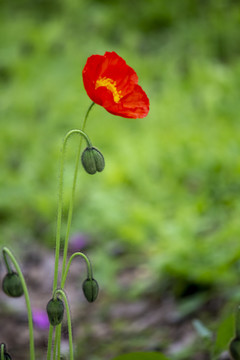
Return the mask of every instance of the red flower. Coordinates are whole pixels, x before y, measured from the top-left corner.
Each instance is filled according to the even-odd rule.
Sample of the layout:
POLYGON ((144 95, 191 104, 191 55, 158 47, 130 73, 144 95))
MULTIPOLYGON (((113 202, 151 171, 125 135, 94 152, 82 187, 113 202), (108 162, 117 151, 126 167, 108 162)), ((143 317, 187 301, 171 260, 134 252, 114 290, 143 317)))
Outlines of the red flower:
POLYGON ((93 55, 89 57, 83 71, 83 80, 84 86, 88 95, 93 102, 104 107, 110 113, 127 118, 142 118, 148 115, 149 109, 149 100, 146 94, 138 84, 138 77, 135 71, 119 56, 114 52, 106 52, 103 56, 99 55, 93 55))

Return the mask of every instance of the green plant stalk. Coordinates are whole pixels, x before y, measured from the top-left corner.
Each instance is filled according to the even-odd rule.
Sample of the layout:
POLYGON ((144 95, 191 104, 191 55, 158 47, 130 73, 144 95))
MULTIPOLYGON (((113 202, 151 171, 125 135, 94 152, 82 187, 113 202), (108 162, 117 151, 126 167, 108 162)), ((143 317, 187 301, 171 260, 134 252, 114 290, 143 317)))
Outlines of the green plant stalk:
POLYGON ((3 251, 3 254, 7 254, 11 260, 18 274, 23 288, 25 299, 27 310, 28 315, 29 335, 29 342, 30 356, 30 360, 35 360, 35 354, 34 341, 33 326, 32 313, 30 301, 28 292, 25 280, 19 265, 17 261, 11 251, 6 247, 4 247, 2 251, 3 251))
POLYGON ((68 329, 69 347, 69 360, 74 360, 73 353, 73 349, 72 332, 71 318, 70 311, 68 301, 65 292, 61 289, 57 289, 54 294, 54 297, 58 296, 56 295, 58 294, 62 296, 63 297, 66 309, 67 321, 68 325, 68 329))
POLYGON ((61 327, 62 325, 61 324, 59 325, 57 331, 58 329, 57 336, 58 336, 57 339, 58 337, 57 348, 57 352, 58 350, 57 354, 57 358, 60 360, 61 350, 61 327))
MULTIPOLYGON (((63 184, 64 162, 64 158, 66 146, 68 140, 73 134, 77 134, 82 136, 86 141, 88 146, 91 147, 92 145, 88 136, 81 130, 75 129, 68 132, 65 137, 63 143, 61 160, 60 165, 59 189, 58 205, 57 220, 56 242, 55 255, 54 277, 53 284, 53 294, 57 287, 58 277, 59 260, 60 252, 61 227, 62 219, 62 208, 63 188, 63 184)), ((51 324, 49 328, 48 345, 47 356, 47 360, 51 360, 51 347, 52 345, 53 329, 51 324)), ((85 117, 84 123, 86 123, 86 118, 92 106, 90 106, 88 111, 85 117)))
POLYGON ((58 355, 60 359, 60 343, 61 342, 57 341, 59 337, 58 336, 59 331, 61 331, 61 325, 60 323, 57 327, 56 325, 55 332, 55 339, 56 339, 54 343, 53 355, 53 359, 56 359, 57 353, 58 350, 58 355))
POLYGON ((12 270, 8 262, 8 260, 5 252, 3 250, 3 256, 4 260, 7 270, 8 273, 12 273, 12 270))
POLYGON ((4 344, 1 344, 1 356, 0 360, 4 360, 4 344))
MULTIPOLYGON (((68 246, 70 231, 71 226, 72 222, 73 208, 75 193, 77 181, 78 169, 80 159, 82 144, 82 138, 81 138, 79 143, 76 160, 75 169, 73 179, 72 192, 69 204, 67 227, 64 245, 63 254, 62 272, 61 279, 61 283, 62 285, 63 274, 64 276, 66 266, 67 258, 68 246)), ((89 107, 86 113, 83 123, 82 127, 82 131, 84 131, 90 111, 95 103, 93 101, 89 107)), ((56 335, 55 337, 55 341, 59 344, 61 340, 61 326, 59 326, 59 330, 56 335)), ((51 359, 46 359, 49 360, 51 359)))
MULTIPOLYGON (((87 273, 88 278, 92 279, 92 268, 91 263, 87 256, 84 254, 80 252, 77 252, 72 255, 69 260, 64 274, 62 279, 61 286, 62 290, 64 288, 66 280, 69 270, 71 264, 73 259, 77 256, 79 256, 83 257, 86 263, 87 267, 87 273)), ((56 327, 55 336, 55 342, 54 346, 53 359, 55 360, 56 358, 56 353, 57 345, 60 347, 61 326, 61 324, 56 327)), ((58 351, 57 359, 60 360, 60 348, 59 347, 58 351)))
POLYGON ((87 276, 90 280, 91 279, 93 278, 92 273, 92 268, 91 263, 87 256, 84 254, 80 252, 76 252, 71 256, 69 260, 65 271, 63 276, 61 284, 61 288, 64 288, 66 280, 69 270, 71 264, 73 259, 77 256, 79 256, 83 257, 86 263, 87 267, 87 276))
POLYGON ((89 147, 93 146, 92 145, 88 137, 82 130, 75 129, 70 131, 66 134, 66 135, 63 142, 62 154, 61 159, 60 169, 59 190, 58 212, 57 217, 57 223, 56 240, 55 261, 54 275, 53 286, 53 294, 57 287, 58 273, 59 262, 60 246, 61 231, 62 209, 63 186, 64 161, 64 158, 66 147, 67 142, 70 137, 74 134, 78 134, 84 137, 89 147))
POLYGON ((53 327, 50 323, 49 327, 48 342, 47 356, 47 360, 50 360, 51 358, 52 341, 53 335, 53 327))
MULTIPOLYGON (((67 225, 67 227, 64 245, 63 258, 62 268, 61 283, 62 285, 62 280, 65 272, 66 262, 67 260, 68 246, 70 231, 72 221, 73 209, 74 200, 76 187, 78 171, 79 164, 82 144, 82 138, 81 138, 79 143, 76 160, 74 175, 73 179, 72 192, 70 199, 69 206, 67 225)), ((91 110, 95 103, 93 102, 92 102, 87 111, 84 119, 82 127, 82 131, 84 131, 88 117, 89 114, 91 110)), ((59 344, 61 340, 61 326, 60 329, 58 333, 57 333, 55 337, 55 341, 59 344)), ((50 357, 49 359, 46 360, 50 360, 50 357)))
MULTIPOLYGON (((76 160, 74 175, 72 188, 72 192, 69 205, 68 218, 67 223, 67 227, 64 245, 63 260, 62 269, 62 273, 61 280, 65 271, 65 270, 67 258, 68 246, 70 231, 72 220, 73 208, 75 193, 76 186, 77 180, 78 170, 80 159, 81 149, 82 143, 82 139, 81 137, 79 144, 76 160)), ((84 119, 82 127, 82 131, 84 131, 88 117, 89 114, 92 108, 95 103, 93 102, 92 102, 87 111, 84 119)))

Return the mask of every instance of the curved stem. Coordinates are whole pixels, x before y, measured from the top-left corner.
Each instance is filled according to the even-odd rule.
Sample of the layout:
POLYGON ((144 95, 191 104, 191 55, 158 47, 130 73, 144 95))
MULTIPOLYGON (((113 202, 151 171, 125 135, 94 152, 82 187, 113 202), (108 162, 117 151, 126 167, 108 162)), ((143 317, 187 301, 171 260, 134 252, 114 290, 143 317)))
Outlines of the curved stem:
POLYGON ((17 261, 10 250, 6 247, 4 247, 2 251, 3 251, 3 254, 7 254, 11 260, 18 274, 23 288, 25 299, 28 314, 29 334, 30 357, 30 360, 34 360, 35 358, 34 339, 33 330, 33 326, 32 313, 30 301, 28 292, 25 280, 19 265, 17 261))
POLYGON ((65 271, 63 276, 61 284, 61 288, 64 288, 68 272, 72 261, 76 256, 80 256, 84 258, 85 261, 87 266, 87 270, 88 278, 91 279, 92 279, 92 268, 91 263, 87 256, 84 254, 80 252, 76 252, 71 256, 69 260, 65 271))
MULTIPOLYGON (((82 143, 82 139, 80 139, 79 145, 77 153, 75 168, 73 181, 71 198, 70 199, 68 217, 67 223, 67 227, 64 245, 63 259, 62 270, 62 274, 61 279, 62 279, 64 271, 65 271, 67 257, 68 245, 69 238, 71 225, 72 222, 73 206, 75 194, 76 184, 77 180, 78 170, 80 156, 82 143)), ((86 113, 83 123, 82 127, 82 131, 84 131, 89 113, 95 103, 93 102, 89 107, 86 113)))
POLYGON ((67 298, 65 293, 64 290, 60 289, 57 289, 54 294, 54 297, 58 296, 56 295, 58 294, 62 296, 63 297, 66 309, 67 320, 68 324, 68 328, 69 346, 69 359, 72 360, 73 360, 73 347, 72 334, 72 330, 71 319, 69 306, 67 298))
MULTIPOLYGON (((61 229, 62 211, 63 183, 64 156, 67 141, 72 134, 77 133, 81 134, 85 139, 91 148, 91 143, 87 135, 83 132, 85 128, 86 122, 90 111, 95 103, 92 103, 89 107, 86 113, 83 123, 82 130, 73 130, 68 132, 64 139, 60 167, 59 192, 58 206, 57 221, 56 242, 55 257, 55 264, 53 286, 53 293, 57 287, 59 262, 60 246, 61 229)), ((73 208, 73 202, 75 194, 75 190, 77 178, 77 173, 80 154, 82 142, 82 137, 81 137, 78 150, 75 170, 72 191, 72 195, 70 200, 69 209, 68 219, 67 232, 64 245, 63 264, 63 270, 65 267, 67 257, 68 241, 70 230, 73 208)), ((51 360, 51 350, 53 333, 54 332, 50 324, 48 342, 47 360, 51 360)), ((55 340, 60 341, 61 333, 57 335, 57 339, 55 335, 55 340)))
MULTIPOLYGON (((57 289, 58 273, 59 261, 60 249, 61 228, 62 210, 62 202, 63 186, 63 182, 64 160, 64 156, 67 142, 72 135, 77 134, 83 137, 86 141, 88 146, 91 147, 92 145, 89 138, 83 131, 76 129, 75 129, 68 132, 65 137, 63 143, 61 160, 60 167, 59 191, 58 209, 57 220, 56 242, 55 257, 54 277, 53 284, 53 292, 57 289)), ((51 345, 52 339, 52 330, 50 326, 49 331, 48 352, 47 359, 48 360, 50 360, 51 354, 51 350, 49 347, 51 345)))
POLYGON ((12 273, 12 270, 8 262, 8 260, 5 252, 3 250, 3 257, 7 270, 8 273, 12 273))
POLYGON ((62 202, 63 186, 63 182, 64 160, 64 156, 67 142, 69 139, 73 134, 77 134, 83 136, 87 143, 90 148, 92 145, 89 138, 88 137, 82 130, 75 129, 70 131, 69 131, 64 138, 62 152, 60 168, 59 192, 58 210, 57 221, 56 241, 55 260, 54 276, 53 287, 53 293, 57 287, 58 273, 59 260, 60 246, 61 229, 62 209, 62 202))

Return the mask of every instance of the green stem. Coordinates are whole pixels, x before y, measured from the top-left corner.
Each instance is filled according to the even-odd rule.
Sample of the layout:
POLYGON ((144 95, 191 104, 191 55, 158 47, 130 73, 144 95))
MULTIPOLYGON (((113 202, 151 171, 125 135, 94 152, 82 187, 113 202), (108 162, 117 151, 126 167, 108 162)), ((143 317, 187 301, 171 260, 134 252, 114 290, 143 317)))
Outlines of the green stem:
MULTIPOLYGON (((62 150, 62 153, 60 165, 59 188, 58 202, 57 223, 56 237, 55 260, 54 274, 53 287, 53 294, 57 287, 59 262, 60 250, 61 229, 62 215, 62 211, 63 189, 63 183, 64 161, 64 156, 67 142, 71 135, 78 134, 84 137, 89 147, 92 147, 91 143, 87 135, 83 131, 85 127, 86 121, 89 113, 94 104, 93 102, 89 108, 85 116, 83 124, 82 130, 72 130, 68 132, 64 139, 62 150)), ((51 360, 51 351, 53 331, 51 324, 49 328, 48 345, 47 356, 47 360, 51 360)), ((74 180, 73 185, 74 183, 74 189, 72 192, 72 198, 74 198, 76 182, 77 178, 76 169, 75 171, 74 180)), ((67 251, 66 242, 65 240, 64 250, 64 254, 63 261, 66 262, 67 251)), ((80 153, 82 141, 82 137, 81 137, 78 155, 78 163, 79 161, 80 153)), ((70 201, 69 212, 72 207, 71 204, 74 200, 70 201)), ((71 222, 68 229, 70 233, 70 228, 71 222)), ((68 215, 68 220, 70 217, 68 215)), ((68 235, 67 239, 70 236, 68 235)), ((69 225, 69 219, 68 222, 69 225)), ((64 265, 65 267, 65 262, 64 265)))
POLYGON ((3 252, 3 257, 7 270, 8 273, 12 273, 12 270, 8 262, 8 260, 5 252, 3 252))
MULTIPOLYGON (((64 245, 63 260, 62 269, 62 273, 61 280, 62 278, 65 270, 67 257, 68 247, 69 238, 71 225, 72 221, 73 208, 77 178, 78 172, 79 162, 81 151, 82 142, 82 138, 81 137, 79 144, 76 160, 74 175, 72 188, 72 192, 69 205, 69 210, 68 214, 67 227, 64 245)), ((86 113, 83 123, 82 127, 82 131, 84 131, 89 113, 92 108, 94 104, 94 101, 89 107, 86 113)))
MULTIPOLYGON (((82 256, 85 260, 87 266, 87 270, 88 278, 92 279, 92 268, 91 263, 87 256, 84 254, 80 252, 77 252, 72 255, 69 260, 65 271, 63 276, 61 284, 61 288, 64 288, 68 272, 73 259, 77 256, 82 256)), ((57 360, 60 360, 60 346, 61 328, 61 324, 56 328, 55 339, 55 347, 58 343, 59 348, 58 351, 57 360)), ((55 358, 57 357, 53 357, 53 360, 57 359, 55 358)))
POLYGON ((58 338, 57 345, 58 345, 57 350, 57 359, 60 360, 61 356, 61 340, 60 342, 61 338, 61 329, 62 325, 61 323, 58 327, 58 334, 57 332, 58 337, 57 340, 58 338))
POLYGON ((25 280, 19 265, 17 261, 10 250, 6 247, 4 247, 2 251, 3 251, 3 254, 7 254, 11 260, 18 274, 23 288, 25 299, 28 314, 29 334, 30 357, 30 360, 34 360, 35 358, 34 340, 33 327, 32 313, 30 301, 28 292, 25 280))
POLYGON ((60 350, 61 344, 61 325, 60 323, 57 327, 56 325, 55 332, 54 348, 53 351, 53 360, 59 359, 60 360, 60 357, 61 353, 60 355, 61 348, 60 350))
POLYGON ((56 325, 55 332, 55 339, 53 351, 53 360, 57 359, 56 358, 57 350, 58 340, 57 342, 58 336, 59 327, 61 325, 58 325, 57 327, 56 325))
POLYGON ((91 263, 87 256, 84 254, 80 252, 76 252, 71 256, 69 260, 65 271, 63 276, 61 284, 61 288, 64 288, 68 272, 72 261, 76 256, 80 256, 84 258, 85 261, 87 266, 87 270, 88 278, 91 279, 93 278, 92 273, 92 268, 91 263))
POLYGON ((1 358, 0 359, 3 360, 4 360, 4 350, 5 346, 2 342, 1 347, 1 358))
MULTIPOLYGON (((79 143, 76 160, 74 175, 72 189, 72 193, 70 198, 68 216, 66 233, 64 245, 63 258, 62 269, 61 282, 62 284, 63 273, 64 275, 66 265, 68 249, 68 246, 70 231, 72 220, 73 208, 75 193, 76 186, 77 180, 78 170, 80 158, 82 142, 82 138, 81 138, 79 143)), ((83 123, 82 127, 82 131, 84 131, 90 110, 91 110, 95 103, 93 101, 89 107, 86 113, 83 123)), ((55 336, 55 341, 60 342, 61 340, 61 331, 59 331, 57 339, 55 336)), ((50 360, 50 357, 49 359, 46 360, 50 360)))
POLYGON ((60 246, 61 230, 62 208, 63 186, 63 182, 64 162, 64 158, 66 147, 67 142, 71 135, 76 134, 80 135, 84 137, 89 147, 93 146, 92 145, 89 138, 88 137, 83 131, 76 129, 69 131, 66 135, 63 142, 62 154, 61 159, 60 169, 59 190, 58 212, 57 217, 57 223, 56 240, 55 261, 54 275, 53 288, 53 292, 56 290, 57 286, 58 274, 59 260, 60 246))
POLYGON ((48 342, 47 356, 47 360, 50 360, 51 358, 52 343, 53 331, 53 327, 50 323, 49 329, 48 342))
POLYGON ((72 330, 71 319, 69 306, 67 298, 65 293, 64 290, 60 289, 57 289, 54 294, 54 299, 57 295, 57 294, 61 295, 63 297, 66 309, 67 320, 68 324, 68 329, 69 347, 69 360, 73 360, 73 347, 72 334, 72 330))

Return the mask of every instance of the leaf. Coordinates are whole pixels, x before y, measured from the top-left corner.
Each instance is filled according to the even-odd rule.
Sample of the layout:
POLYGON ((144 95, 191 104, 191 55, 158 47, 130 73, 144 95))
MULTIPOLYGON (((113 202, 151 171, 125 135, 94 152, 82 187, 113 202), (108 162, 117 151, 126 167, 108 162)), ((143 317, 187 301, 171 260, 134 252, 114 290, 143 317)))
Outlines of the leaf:
POLYGON ((131 353, 118 356, 111 360, 170 360, 163 355, 163 354, 155 352, 133 352, 135 353, 131 353))
POLYGON ((234 314, 230 314, 228 317, 224 318, 222 322, 219 325, 217 332, 216 339, 214 347, 214 355, 216 356, 222 352, 222 351, 227 349, 230 341, 231 339, 234 335, 234 314))

